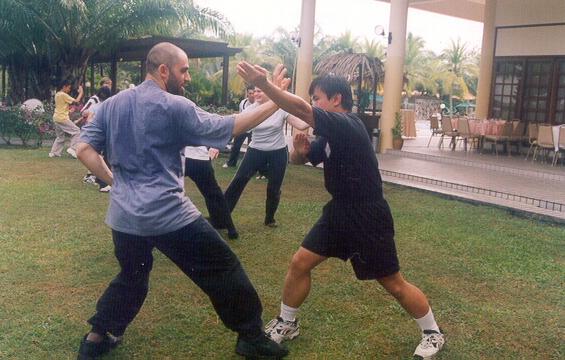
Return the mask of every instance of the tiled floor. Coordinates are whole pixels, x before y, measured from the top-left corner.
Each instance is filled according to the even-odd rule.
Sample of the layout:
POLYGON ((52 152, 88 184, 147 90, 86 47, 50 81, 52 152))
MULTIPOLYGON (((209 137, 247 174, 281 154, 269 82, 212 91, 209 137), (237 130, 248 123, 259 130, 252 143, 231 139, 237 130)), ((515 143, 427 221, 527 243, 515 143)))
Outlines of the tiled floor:
POLYGON ((553 167, 548 163, 526 161, 525 156, 515 154, 510 157, 499 152, 498 156, 487 152, 480 154, 475 150, 465 152, 462 146, 453 151, 446 147, 438 149, 439 137, 434 137, 429 147, 427 147, 429 137, 428 122, 417 122, 417 138, 404 140, 403 151, 390 151, 385 154, 378 154, 379 163, 384 181, 444 194, 451 197, 507 208, 513 212, 556 222, 565 223, 565 166, 561 165, 553 167))

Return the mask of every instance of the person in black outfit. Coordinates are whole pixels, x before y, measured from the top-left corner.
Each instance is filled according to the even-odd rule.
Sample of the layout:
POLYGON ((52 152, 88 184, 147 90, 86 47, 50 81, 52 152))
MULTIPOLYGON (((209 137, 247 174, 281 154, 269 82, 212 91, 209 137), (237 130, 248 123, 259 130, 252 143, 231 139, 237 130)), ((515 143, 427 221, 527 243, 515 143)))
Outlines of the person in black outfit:
POLYGON ((416 321, 422 331, 422 338, 414 353, 418 358, 429 358, 436 354, 443 346, 445 339, 435 320, 426 296, 420 289, 406 281, 400 273, 394 238, 393 218, 387 202, 383 196, 382 181, 370 139, 361 120, 351 112, 352 102, 351 88, 344 78, 333 76, 318 77, 312 82, 309 92, 312 99, 312 106, 301 98, 285 91, 279 91, 268 81, 261 68, 242 61, 238 66, 238 72, 244 79, 260 88, 282 109, 300 118, 311 126, 318 138, 311 143, 306 134, 295 134, 291 163, 303 164, 309 161, 315 166, 323 161, 325 185, 332 198, 324 207, 322 215, 305 238, 302 245, 292 258, 285 280, 280 315, 267 324, 266 333, 276 342, 295 338, 300 333, 296 315, 299 307, 305 300, 309 293, 311 285, 311 271, 330 256, 351 261, 356 277, 361 280, 376 279, 416 321))
MULTIPOLYGON (((251 132, 249 131, 234 137, 232 146, 230 152, 230 156, 227 162, 223 166, 223 168, 232 167, 236 167, 239 158, 241 147, 246 139, 248 140, 248 144, 251 142, 252 136, 251 132)), ((251 105, 255 102, 254 93, 254 86, 250 85, 246 87, 246 98, 241 101, 239 105, 239 112, 242 112, 251 105)))
POLYGON ((237 239, 239 235, 233 223, 230 210, 228 208, 222 191, 217 182, 212 164, 212 160, 218 157, 219 150, 214 148, 208 149, 202 145, 201 147, 185 147, 185 176, 189 177, 197 186, 204 198, 210 218, 209 219, 213 227, 217 229, 227 229, 229 239, 237 239))

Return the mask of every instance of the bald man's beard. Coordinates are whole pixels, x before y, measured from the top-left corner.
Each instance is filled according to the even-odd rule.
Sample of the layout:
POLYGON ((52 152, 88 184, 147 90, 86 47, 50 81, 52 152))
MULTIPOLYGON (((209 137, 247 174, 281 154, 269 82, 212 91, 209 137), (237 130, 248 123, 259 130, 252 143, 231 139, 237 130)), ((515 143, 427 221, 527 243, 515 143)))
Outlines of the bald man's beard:
POLYGON ((175 81, 177 80, 172 77, 170 77, 166 83, 167 91, 168 92, 174 95, 177 95, 184 96, 184 92, 185 92, 184 88, 181 84, 181 82, 175 81))

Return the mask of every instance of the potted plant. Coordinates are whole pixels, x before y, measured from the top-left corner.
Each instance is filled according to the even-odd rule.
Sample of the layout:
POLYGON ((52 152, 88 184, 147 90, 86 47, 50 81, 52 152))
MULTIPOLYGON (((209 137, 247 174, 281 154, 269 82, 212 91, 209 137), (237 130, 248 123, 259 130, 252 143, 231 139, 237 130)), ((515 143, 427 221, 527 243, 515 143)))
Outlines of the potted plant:
POLYGON ((398 111, 397 113, 396 111, 395 116, 394 124, 391 130, 392 131, 393 143, 393 149, 396 150, 401 150, 401 149, 403 145, 403 140, 402 135, 403 131, 402 126, 401 115, 398 111))

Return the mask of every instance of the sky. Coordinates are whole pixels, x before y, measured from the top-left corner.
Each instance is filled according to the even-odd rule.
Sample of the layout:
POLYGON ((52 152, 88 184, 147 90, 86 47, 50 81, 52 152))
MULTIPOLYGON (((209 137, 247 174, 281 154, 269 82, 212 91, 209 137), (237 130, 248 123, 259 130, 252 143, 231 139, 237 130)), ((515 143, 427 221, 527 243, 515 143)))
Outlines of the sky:
MULTIPOLYGON (((249 33, 258 37, 271 35, 278 26, 290 31, 299 27, 302 0, 194 0, 195 4, 201 7, 208 7, 221 12, 232 24, 237 33, 249 33)), ((339 36, 348 30, 361 41, 365 39, 380 41, 385 47, 387 43, 385 37, 375 35, 375 27, 380 24, 388 35, 389 11, 390 4, 372 0, 316 0, 316 23, 325 35, 339 36)), ((480 49, 482 37, 482 23, 432 13, 414 9, 409 9, 407 31, 421 37, 425 40, 427 49, 439 53, 450 44, 451 39, 456 40, 458 37, 472 47, 480 49)))

